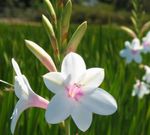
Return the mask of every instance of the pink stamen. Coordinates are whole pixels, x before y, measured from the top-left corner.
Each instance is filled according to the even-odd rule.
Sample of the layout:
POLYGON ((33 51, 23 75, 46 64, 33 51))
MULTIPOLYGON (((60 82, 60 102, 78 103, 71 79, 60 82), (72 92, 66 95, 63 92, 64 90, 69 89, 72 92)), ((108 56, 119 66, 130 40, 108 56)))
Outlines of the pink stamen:
POLYGON ((67 86, 66 89, 68 97, 75 99, 77 101, 79 101, 80 97, 84 96, 83 95, 83 92, 81 91, 83 91, 80 85, 76 84, 72 84, 74 85, 67 86))

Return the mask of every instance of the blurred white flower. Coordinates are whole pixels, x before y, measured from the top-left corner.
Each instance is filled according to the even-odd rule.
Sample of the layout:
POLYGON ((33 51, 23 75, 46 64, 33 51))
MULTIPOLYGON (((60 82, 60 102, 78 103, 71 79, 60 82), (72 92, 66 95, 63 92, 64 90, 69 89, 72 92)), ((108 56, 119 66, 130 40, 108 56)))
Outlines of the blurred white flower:
POLYGON ((135 85, 134 83, 134 87, 132 92, 132 96, 138 96, 140 99, 144 97, 143 96, 150 93, 149 88, 147 84, 139 80, 137 80, 135 85))
POLYGON ((143 48, 140 44, 140 40, 136 38, 131 42, 131 43, 127 41, 125 42, 125 46, 126 48, 120 51, 120 56, 126 59, 126 62, 127 64, 131 62, 132 60, 136 62, 137 63, 141 63, 142 61, 141 52, 143 48))
POLYGON ((61 72, 51 72, 44 75, 44 81, 49 90, 56 94, 52 99, 49 104, 46 113, 46 118, 47 122, 51 124, 55 124, 65 120, 65 119, 71 115, 75 123, 80 130, 85 131, 88 129, 91 124, 92 120, 92 113, 94 113, 102 115, 109 115, 113 113, 117 110, 117 105, 115 99, 108 93, 102 89, 97 87, 102 83, 102 82, 104 78, 104 69, 99 68, 95 68, 87 69, 86 71, 86 66, 84 61, 81 56, 75 53, 69 53, 64 59, 62 63, 61 70, 61 72))
POLYGON ((146 36, 146 37, 143 38, 143 44, 142 42, 143 48, 143 52, 146 53, 150 52, 150 31, 149 31, 146 36))
POLYGON ((16 96, 20 99, 19 100, 17 103, 13 112, 13 114, 11 118, 12 119, 11 124, 11 131, 13 135, 17 121, 19 118, 19 117, 23 111, 30 107, 37 107, 45 109, 47 108, 49 102, 45 99, 33 92, 27 79, 23 74, 22 76, 20 69, 18 65, 14 59, 12 59, 12 64, 14 69, 16 73, 15 80, 14 88, 16 96))
POLYGON ((146 65, 144 67, 145 71, 145 75, 143 76, 143 80, 147 82, 148 83, 150 83, 150 67, 146 65))

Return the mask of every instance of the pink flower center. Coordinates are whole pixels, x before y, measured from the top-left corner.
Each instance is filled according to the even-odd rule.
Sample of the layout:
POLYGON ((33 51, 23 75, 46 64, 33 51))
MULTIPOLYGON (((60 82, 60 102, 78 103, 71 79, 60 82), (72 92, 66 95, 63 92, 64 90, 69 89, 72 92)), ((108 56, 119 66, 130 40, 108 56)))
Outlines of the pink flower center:
POLYGON ((143 46, 146 47, 150 46, 150 43, 148 42, 144 42, 143 46))
POLYGON ((138 52, 138 50, 133 50, 131 51, 133 55, 136 55, 138 52))
POLYGON ((80 85, 76 84, 72 84, 74 85, 70 85, 66 87, 67 94, 69 98, 76 99, 74 100, 79 101, 80 97, 84 96, 83 95, 83 91, 80 85))

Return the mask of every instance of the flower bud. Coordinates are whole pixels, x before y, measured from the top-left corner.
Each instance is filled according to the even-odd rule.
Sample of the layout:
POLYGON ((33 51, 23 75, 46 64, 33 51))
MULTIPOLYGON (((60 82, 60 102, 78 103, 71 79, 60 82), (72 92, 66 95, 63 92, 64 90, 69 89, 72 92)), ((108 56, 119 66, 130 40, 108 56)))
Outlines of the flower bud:
POLYGON ((25 40, 26 45, 28 48, 40 61, 48 70, 52 72, 56 72, 57 70, 55 65, 52 59, 47 53, 47 52, 38 45, 35 43, 31 41, 27 40, 25 40))
POLYGON ((57 25, 57 21, 56 14, 52 5, 50 1, 51 0, 44 0, 46 6, 52 19, 55 25, 56 23, 57 25))
POLYGON ((43 22, 45 29, 47 32, 50 39, 51 44, 53 48, 54 52, 56 55, 57 57, 59 54, 58 45, 54 30, 52 25, 46 16, 42 15, 43 22))
POLYGON ((64 9, 62 19, 62 42, 63 42, 67 39, 68 31, 70 25, 70 21, 72 10, 72 4, 71 0, 68 0, 68 1, 64 9))
POLYGON ((82 23, 77 29, 74 33, 68 44, 68 47, 66 53, 73 52, 75 52, 81 40, 84 35, 87 28, 87 22, 86 21, 82 23))

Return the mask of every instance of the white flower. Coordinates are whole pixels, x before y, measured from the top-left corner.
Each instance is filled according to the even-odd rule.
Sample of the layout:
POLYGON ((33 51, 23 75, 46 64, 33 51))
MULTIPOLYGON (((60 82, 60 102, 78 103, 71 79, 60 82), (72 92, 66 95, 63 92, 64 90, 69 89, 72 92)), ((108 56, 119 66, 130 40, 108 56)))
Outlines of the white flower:
POLYGON ((147 82, 148 83, 150 83, 150 67, 145 65, 144 68, 146 72, 144 76, 143 75, 143 80, 147 82))
POLYGON ((86 71, 86 67, 84 61, 81 56, 75 53, 69 53, 64 59, 62 63, 61 70, 61 72, 50 72, 43 76, 44 77, 44 81, 49 90, 56 94, 52 99, 49 104, 46 113, 46 118, 47 122, 51 124, 55 124, 65 120, 65 119, 71 115, 75 123, 80 130, 85 131, 88 129, 91 124, 92 120, 92 113, 94 113, 102 115, 109 115, 115 112, 117 108, 117 105, 115 99, 108 93, 102 89, 97 87, 102 83, 102 82, 104 78, 104 69, 99 68, 95 68, 87 69, 86 71))
POLYGON ((135 38, 131 43, 127 41, 125 42, 125 46, 126 48, 120 51, 120 56, 124 58, 126 58, 126 62, 127 64, 131 62, 132 60, 136 62, 137 63, 141 63, 142 61, 141 52, 143 48, 142 47, 140 44, 140 43, 139 39, 135 38))
POLYGON ((132 94, 132 96, 138 96, 139 98, 143 98, 143 96, 150 93, 149 88, 148 90, 148 85, 145 83, 141 81, 137 80, 135 85, 134 86, 132 94))
POLYGON ((146 37, 143 38, 143 44, 142 42, 143 48, 143 52, 146 53, 150 52, 150 31, 149 31, 146 36, 146 37))
POLYGON ((11 131, 13 135, 17 121, 19 118, 19 117, 23 111, 30 107, 39 107, 45 109, 46 109, 49 102, 45 99, 41 97, 35 93, 33 91, 31 88, 27 79, 23 74, 22 76, 20 69, 18 65, 14 59, 12 59, 12 64, 14 69, 16 73, 15 80, 14 88, 16 96, 20 99, 19 100, 17 103, 13 112, 13 114, 11 118, 12 119, 11 124, 11 131))

